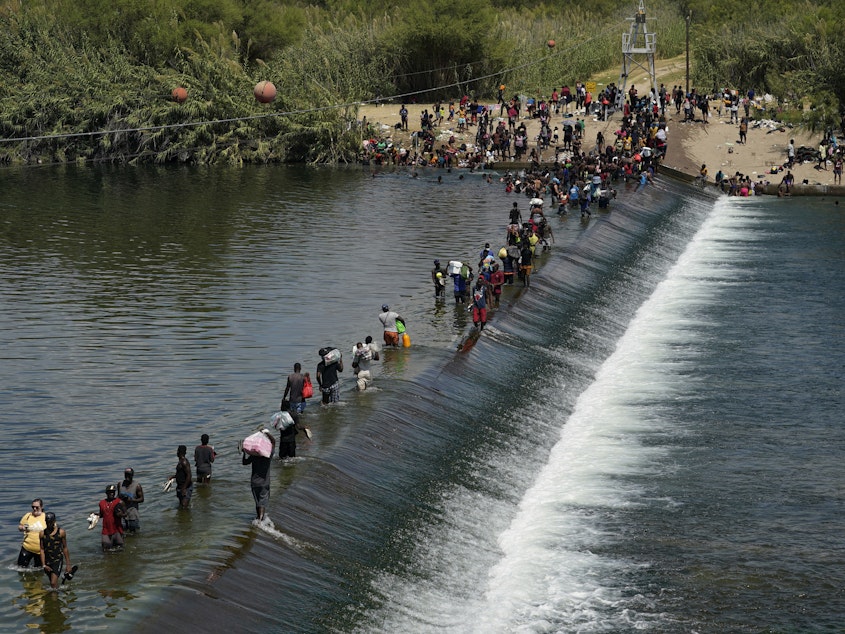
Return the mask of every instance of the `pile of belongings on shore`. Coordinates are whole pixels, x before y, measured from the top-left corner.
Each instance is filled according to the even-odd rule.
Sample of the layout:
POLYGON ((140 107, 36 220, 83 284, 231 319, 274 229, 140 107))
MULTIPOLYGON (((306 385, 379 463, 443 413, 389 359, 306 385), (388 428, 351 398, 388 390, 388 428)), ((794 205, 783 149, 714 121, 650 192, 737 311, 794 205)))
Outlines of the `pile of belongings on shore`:
POLYGON ((787 128, 793 128, 792 124, 785 124, 776 120, 766 119, 755 120, 751 128, 768 128, 770 133, 776 131, 786 131, 787 128))

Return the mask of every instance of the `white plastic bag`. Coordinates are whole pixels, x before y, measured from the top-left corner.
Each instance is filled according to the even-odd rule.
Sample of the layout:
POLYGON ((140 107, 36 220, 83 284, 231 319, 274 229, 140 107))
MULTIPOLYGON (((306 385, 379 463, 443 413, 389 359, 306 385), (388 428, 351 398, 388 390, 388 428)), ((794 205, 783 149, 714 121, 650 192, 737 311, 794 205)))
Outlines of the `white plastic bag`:
POLYGON ((290 413, 285 411, 280 411, 275 413, 271 419, 272 428, 283 431, 293 425, 294 421, 290 413))

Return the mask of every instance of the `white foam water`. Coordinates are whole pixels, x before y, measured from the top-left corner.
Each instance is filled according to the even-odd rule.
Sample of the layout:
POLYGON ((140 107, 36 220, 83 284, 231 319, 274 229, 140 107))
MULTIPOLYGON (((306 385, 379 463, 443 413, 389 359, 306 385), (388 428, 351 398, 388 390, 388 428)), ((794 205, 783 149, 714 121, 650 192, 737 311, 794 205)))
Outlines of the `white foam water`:
MULTIPOLYGON (((383 574, 372 586, 383 604, 360 625, 359 631, 545 632, 550 631, 608 631, 646 627, 659 618, 639 593, 633 601, 623 578, 647 564, 600 554, 602 547, 625 537, 608 531, 605 518, 640 503, 650 493, 634 480, 659 476, 670 447, 659 443, 644 443, 644 436, 667 432, 682 433, 677 421, 663 419, 648 403, 673 398, 674 377, 693 364, 697 329, 707 326, 687 317, 695 305, 710 303, 732 276, 729 239, 735 240, 742 225, 731 216, 728 202, 720 201, 662 282, 636 313, 612 355, 602 364, 588 388, 579 396, 568 419, 557 414, 567 386, 561 376, 536 411, 505 414, 535 425, 539 419, 561 428, 560 437, 533 482, 521 482, 525 470, 518 459, 494 457, 478 471, 488 472, 486 484, 497 494, 495 478, 504 493, 511 487, 527 491, 518 501, 460 486, 441 494, 443 525, 429 527, 417 540, 418 576, 383 574)), ((671 508, 677 501, 664 498, 660 503, 671 508)))

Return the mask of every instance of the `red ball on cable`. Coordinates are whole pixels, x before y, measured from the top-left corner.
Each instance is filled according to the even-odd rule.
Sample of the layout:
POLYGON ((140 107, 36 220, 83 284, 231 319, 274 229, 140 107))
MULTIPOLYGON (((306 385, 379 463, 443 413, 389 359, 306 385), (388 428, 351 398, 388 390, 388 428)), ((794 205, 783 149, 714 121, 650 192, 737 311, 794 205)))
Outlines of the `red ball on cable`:
POLYGON ((188 95, 186 90, 183 86, 178 86, 172 90, 171 95, 173 100, 178 103, 184 103, 187 99, 188 95))
POLYGON ((277 92, 273 83, 265 80, 256 84, 254 88, 254 95, 257 101, 261 103, 270 103, 276 98, 277 92))

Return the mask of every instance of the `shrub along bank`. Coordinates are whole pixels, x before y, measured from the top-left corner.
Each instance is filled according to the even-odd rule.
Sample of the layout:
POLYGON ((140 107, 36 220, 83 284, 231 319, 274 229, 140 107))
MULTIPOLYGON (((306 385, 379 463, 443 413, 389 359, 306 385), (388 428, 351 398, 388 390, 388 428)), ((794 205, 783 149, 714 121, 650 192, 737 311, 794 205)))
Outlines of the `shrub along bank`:
MULTIPOLYGON (((525 0, 407 0, 374 4, 360 0, 287 1, 265 0, 158 0, 154 3, 117 0, 0 0, 0 161, 8 163, 88 162, 339 162, 355 160, 363 132, 355 126, 358 102, 393 96, 422 103, 462 94, 492 99, 500 82, 516 93, 548 95, 553 87, 574 83, 620 62, 621 37, 638 5, 633 0, 596 0, 583 7, 525 0), (278 95, 272 103, 260 104, 253 98, 253 86, 262 79, 274 82, 278 95), (184 86, 188 98, 181 104, 170 97, 174 87, 184 86), (558 43, 553 50, 545 45, 551 38, 558 43)), ((694 82, 753 86, 759 91, 810 94, 829 116, 843 103, 841 49, 830 46, 844 10, 829 2, 805 2, 800 21, 790 12, 794 28, 779 31, 770 24, 772 34, 786 33, 794 48, 774 37, 751 43, 735 35, 735 19, 719 19, 725 4, 735 13, 754 9, 755 0, 695 2, 709 8, 692 16, 694 82), (768 71, 763 63, 767 48, 780 51, 768 71), (801 28, 812 26, 813 41, 798 42, 801 28), (727 49, 717 34, 721 28, 733 34, 727 49)), ((683 3, 655 0, 645 5, 658 35, 658 54, 670 58, 683 52, 686 22, 683 3)))

